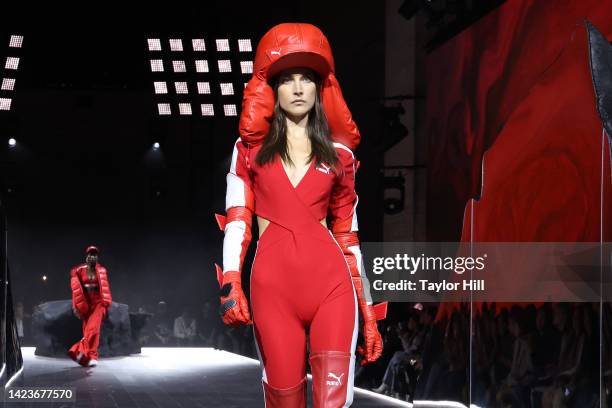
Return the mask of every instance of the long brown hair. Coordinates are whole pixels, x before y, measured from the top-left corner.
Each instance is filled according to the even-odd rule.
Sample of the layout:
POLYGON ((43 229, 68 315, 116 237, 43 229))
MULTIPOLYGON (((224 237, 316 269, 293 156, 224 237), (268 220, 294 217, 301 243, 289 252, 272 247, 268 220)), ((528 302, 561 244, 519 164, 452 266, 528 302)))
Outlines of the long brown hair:
MULTIPOLYGON (((313 108, 309 111, 306 131, 311 143, 311 153, 309 157, 308 162, 315 160, 315 166, 325 163, 331 167, 333 172, 337 174, 336 166, 337 166, 339 159, 330 137, 330 133, 327 120, 320 97, 321 85, 321 81, 318 75, 312 71, 312 76, 314 79, 316 86, 315 102, 313 108)), ((272 80, 275 98, 274 112, 269 131, 255 159, 256 163, 261 166, 274 160, 277 154, 287 163, 294 165, 289 155, 286 135, 287 131, 286 119, 288 117, 280 106, 280 102, 278 96, 278 90, 282 73, 275 76, 272 80)))

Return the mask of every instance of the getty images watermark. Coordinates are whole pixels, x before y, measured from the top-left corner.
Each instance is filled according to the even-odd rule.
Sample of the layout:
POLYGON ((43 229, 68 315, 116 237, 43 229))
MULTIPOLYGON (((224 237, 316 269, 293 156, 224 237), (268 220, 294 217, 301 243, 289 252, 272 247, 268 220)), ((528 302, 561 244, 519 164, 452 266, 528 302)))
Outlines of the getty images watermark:
POLYGON ((594 302, 602 300, 612 300, 612 271, 610 267, 612 243, 523 242, 519 243, 395 243, 365 242, 361 246, 363 257, 363 269, 367 275, 372 301, 426 302, 431 301, 513 301, 594 302))
MULTIPOLYGON (((467 271, 484 271, 487 253, 477 257, 426 256, 422 252, 421 256, 411 256, 406 253, 398 254, 393 257, 375 257, 372 262, 372 273, 379 276, 386 271, 397 270, 413 276, 419 272, 444 271, 462 275, 467 271)), ((485 279, 463 279, 459 281, 448 281, 444 279, 440 281, 428 279, 402 279, 397 282, 386 282, 381 279, 375 279, 372 286, 376 290, 403 290, 414 291, 418 288, 422 291, 432 291, 438 293, 444 291, 483 291, 485 287, 485 279)))

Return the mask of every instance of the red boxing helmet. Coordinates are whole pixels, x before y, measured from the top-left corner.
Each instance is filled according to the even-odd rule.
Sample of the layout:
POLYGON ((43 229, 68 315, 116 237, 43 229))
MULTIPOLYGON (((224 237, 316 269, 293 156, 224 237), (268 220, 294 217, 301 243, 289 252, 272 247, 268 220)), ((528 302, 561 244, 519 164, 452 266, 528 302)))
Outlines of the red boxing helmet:
POLYGON ((334 74, 335 68, 332 52, 328 40, 318 28, 310 24, 300 23, 282 23, 269 30, 262 38, 257 47, 253 70, 253 76, 245 88, 239 127, 242 140, 253 145, 261 143, 267 135, 274 110, 274 92, 268 81, 275 75, 288 68, 305 67, 312 69, 320 75, 322 81, 321 92, 321 100, 327 118, 332 140, 344 144, 352 150, 356 149, 360 141, 360 134, 342 95, 339 84, 334 74))
POLYGON ((86 249, 86 254, 93 253, 99 254, 99 249, 95 246, 88 246, 86 249))

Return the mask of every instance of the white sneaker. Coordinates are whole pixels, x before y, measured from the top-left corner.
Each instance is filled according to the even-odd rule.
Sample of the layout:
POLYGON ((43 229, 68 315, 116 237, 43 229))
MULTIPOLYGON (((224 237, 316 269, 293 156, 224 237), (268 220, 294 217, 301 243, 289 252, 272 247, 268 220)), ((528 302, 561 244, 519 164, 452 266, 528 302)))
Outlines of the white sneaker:
POLYGON ((88 366, 92 367, 93 366, 97 366, 98 362, 97 360, 93 359, 89 361, 88 366))

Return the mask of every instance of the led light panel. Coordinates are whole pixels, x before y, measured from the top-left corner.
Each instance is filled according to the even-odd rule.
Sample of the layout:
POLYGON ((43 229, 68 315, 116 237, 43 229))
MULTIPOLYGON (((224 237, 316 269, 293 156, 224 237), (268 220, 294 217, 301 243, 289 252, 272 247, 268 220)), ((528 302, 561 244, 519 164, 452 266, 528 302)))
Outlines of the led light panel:
POLYGON ((191 115, 192 113, 191 104, 189 103, 179 103, 179 111, 181 115, 191 115))
POLYGON ((166 81, 156 81, 155 83, 154 81, 155 93, 158 94, 166 94, 168 93, 166 81))
POLYGON ((244 74, 252 74, 253 70, 253 62, 251 61, 240 61, 241 71, 244 74))
POLYGON ((163 60, 159 59, 152 59, 154 60, 150 60, 152 73, 153 72, 163 72, 164 70, 163 64, 163 60))
POLYGON ((217 51, 219 52, 223 52, 230 51, 229 42, 229 40, 227 39, 217 39, 216 42, 217 51))
POLYGON ((192 43, 193 51, 206 51, 205 40, 203 39, 192 39, 192 43))
POLYGON ((205 73, 209 72, 208 60, 196 60, 195 62, 196 68, 196 72, 201 73, 205 73))
POLYGON ((198 92, 198 94, 209 94, 211 93, 210 88, 210 83, 208 82, 197 82, 198 92))
POLYGON ((1 90, 10 90, 10 91, 14 90, 15 80, 14 78, 3 78, 1 88, 1 90))
POLYGON ((7 57, 5 65, 5 69, 9 69, 16 70, 18 69, 19 61, 19 57, 7 57))
POLYGON ((0 98, 0 110, 6 110, 6 111, 10 110, 11 106, 11 99, 9 98, 0 98))
POLYGON ((188 89, 187 82, 175 82, 175 89, 177 94, 186 94, 188 93, 188 89))
POLYGON ((148 39, 148 45, 149 51, 161 51, 161 43, 160 39, 148 39))
POLYGON ((242 52, 248 52, 252 51, 251 40, 249 39, 239 39, 238 42, 239 51, 242 52))
POLYGON ((201 110, 202 116, 214 116, 214 111, 213 104, 201 104, 201 110))
POLYGON ((183 44, 181 39, 170 39, 169 42, 171 51, 183 51, 183 44))
POLYGON ((233 95, 234 93, 233 84, 231 83, 221 83, 220 86, 222 95, 233 95))
POLYGON ((170 103, 158 103, 158 109, 159 115, 170 115, 171 113, 170 103))
POLYGON ((218 68, 220 73, 227 73, 231 72, 231 61, 229 60, 218 60, 218 68))
POLYGON ((173 65, 173 68, 174 72, 186 72, 186 68, 185 61, 181 60, 174 60, 176 61, 172 61, 173 65))
POLYGON ((223 104, 225 116, 237 116, 236 104, 226 104, 224 106, 223 104))
POLYGON ((9 43, 9 47, 14 48, 21 48, 22 46, 23 40, 23 36, 19 35, 11 35, 11 37, 9 43))

